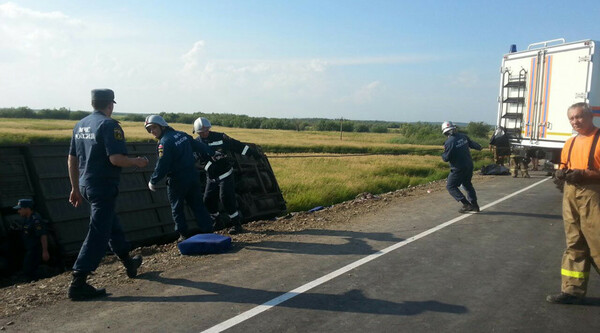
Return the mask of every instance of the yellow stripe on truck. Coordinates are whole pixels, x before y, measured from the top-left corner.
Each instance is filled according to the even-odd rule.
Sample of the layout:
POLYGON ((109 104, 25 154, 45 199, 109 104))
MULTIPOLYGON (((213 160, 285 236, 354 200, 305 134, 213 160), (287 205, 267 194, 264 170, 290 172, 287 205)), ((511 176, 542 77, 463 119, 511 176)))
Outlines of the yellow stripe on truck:
POLYGON ((587 279, 589 275, 589 272, 582 272, 570 271, 565 269, 561 269, 561 275, 575 278, 582 279, 587 279))
POLYGON ((567 133, 553 132, 549 132, 546 134, 550 135, 561 136, 569 136, 569 137, 573 135, 573 133, 567 133))

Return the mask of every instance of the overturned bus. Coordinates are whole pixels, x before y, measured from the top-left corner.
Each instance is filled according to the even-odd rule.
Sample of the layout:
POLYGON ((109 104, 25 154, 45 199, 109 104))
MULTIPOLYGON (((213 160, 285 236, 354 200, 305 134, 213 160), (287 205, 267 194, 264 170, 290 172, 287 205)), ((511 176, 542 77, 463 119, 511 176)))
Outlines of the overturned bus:
MULTIPOLYGON (((51 257, 51 265, 68 267, 73 260, 86 236, 89 222, 90 208, 87 202, 76 208, 69 203, 70 184, 67 165, 68 144, 36 144, 32 145, 12 145, 0 146, 0 275, 7 275, 19 270, 23 260, 24 251, 19 228, 22 219, 12 207, 22 198, 32 198, 35 203, 34 209, 48 222, 51 257)), ((127 148, 130 156, 147 156, 151 162, 143 169, 126 168, 122 170, 119 195, 116 210, 128 239, 134 247, 170 242, 177 238, 164 182, 160 184, 156 192, 149 191, 147 185, 157 160, 155 143, 128 143, 127 148)), ((260 147, 249 144, 260 152, 262 159, 250 158, 232 152, 228 153, 233 164, 238 205, 243 217, 243 223, 263 219, 269 219, 286 213, 286 204, 270 164, 260 147)), ((186 215, 191 227, 196 227, 191 211, 186 206, 186 215)), ((229 227, 228 221, 221 221, 219 228, 229 227)), ((200 174, 203 184, 206 175, 200 174)))

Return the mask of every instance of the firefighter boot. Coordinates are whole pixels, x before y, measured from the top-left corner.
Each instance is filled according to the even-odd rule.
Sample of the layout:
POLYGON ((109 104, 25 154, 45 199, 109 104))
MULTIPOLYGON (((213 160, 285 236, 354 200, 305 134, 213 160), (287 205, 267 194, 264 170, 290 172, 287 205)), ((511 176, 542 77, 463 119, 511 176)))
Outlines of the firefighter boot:
POLYGON ((141 255, 137 255, 132 258, 128 253, 123 255, 118 255, 119 258, 123 264, 126 269, 127 275, 130 278, 135 278, 137 275, 137 269, 141 266, 143 259, 141 255))
POLYGON ((552 295, 548 295, 546 299, 547 302, 555 304, 582 304, 583 302, 583 297, 573 295, 562 292, 561 293, 552 295))
POLYGON ((84 300, 99 297, 105 296, 107 291, 103 288, 97 289, 87 283, 86 280, 90 272, 74 271, 72 272, 73 279, 69 287, 68 292, 68 297, 72 300, 84 300))

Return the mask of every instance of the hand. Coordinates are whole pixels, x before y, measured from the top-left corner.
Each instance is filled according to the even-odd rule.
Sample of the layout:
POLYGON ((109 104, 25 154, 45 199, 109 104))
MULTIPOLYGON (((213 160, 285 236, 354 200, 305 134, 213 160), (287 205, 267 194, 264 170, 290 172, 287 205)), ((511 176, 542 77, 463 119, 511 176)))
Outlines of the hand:
POLYGON ((43 261, 45 262, 49 261, 50 257, 50 256, 48 252, 49 251, 43 251, 42 256, 43 261))
POLYGON ((138 156, 137 158, 136 156, 135 163, 136 167, 141 168, 143 168, 147 166, 149 162, 148 158, 145 156, 141 156, 143 157, 138 156))
POLYGON ((219 151, 215 151, 215 154, 212 156, 211 157, 212 160, 216 162, 217 161, 226 157, 226 155, 219 151))
POLYGON ((148 183, 148 187, 151 191, 155 192, 156 190, 156 185, 155 185, 150 182, 148 183))
POLYGON ((83 198, 79 190, 80 189, 74 188, 71 192, 69 197, 69 201, 74 207, 78 207, 80 205, 83 200, 83 198))
POLYGON ((566 173, 565 180, 567 182, 570 184, 579 184, 585 179, 584 170, 580 169, 573 169, 566 173))
POLYGON ((560 169, 556 170, 554 175, 556 179, 560 180, 564 180, 566 175, 567 169, 560 169))
POLYGON ((562 179, 555 178, 553 181, 556 186, 556 188, 560 190, 561 193, 563 193, 564 189, 564 185, 565 181, 566 180, 562 179))

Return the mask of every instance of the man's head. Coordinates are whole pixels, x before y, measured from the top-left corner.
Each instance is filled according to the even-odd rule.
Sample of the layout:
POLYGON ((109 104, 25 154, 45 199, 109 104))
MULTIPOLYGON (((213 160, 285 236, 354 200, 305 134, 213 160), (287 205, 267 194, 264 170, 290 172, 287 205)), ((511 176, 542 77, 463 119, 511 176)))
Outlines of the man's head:
POLYGON ((156 139, 160 139, 163 135, 166 128, 169 127, 168 123, 161 116, 157 115, 148 115, 145 120, 145 127, 147 131, 153 135, 156 139))
POLYGON ((33 212, 33 200, 31 199, 19 199, 17 205, 12 208, 16 210, 17 210, 19 215, 23 217, 30 217, 33 212))
POLYGON ((114 100, 114 92, 110 89, 95 89, 91 91, 91 98, 92 102, 91 103, 94 109, 102 112, 109 116, 111 115, 114 108, 115 101, 114 100))
POLYGON ((206 138, 209 134, 211 126, 212 127, 210 122, 207 118, 201 117, 200 117, 195 120, 193 128, 193 133, 198 133, 198 135, 202 138, 206 138))
POLYGON ((569 107, 567 114, 569 121, 571 125, 574 130, 581 134, 586 135, 592 134, 595 128, 593 122, 593 114, 588 104, 586 103, 576 103, 569 107))
POLYGON ((443 134, 447 136, 451 135, 456 130, 456 126, 450 121, 444 121, 442 124, 441 129, 443 134))

